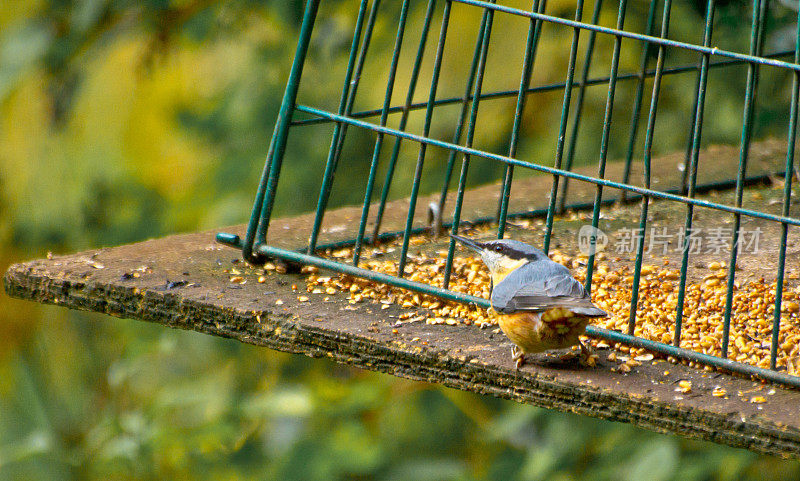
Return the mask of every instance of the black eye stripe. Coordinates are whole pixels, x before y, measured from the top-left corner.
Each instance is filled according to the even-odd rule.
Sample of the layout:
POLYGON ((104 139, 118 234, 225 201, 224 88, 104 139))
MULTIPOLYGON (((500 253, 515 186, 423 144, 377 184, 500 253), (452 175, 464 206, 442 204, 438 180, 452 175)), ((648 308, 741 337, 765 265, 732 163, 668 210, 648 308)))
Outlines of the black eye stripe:
POLYGON ((521 259, 525 258, 534 259, 536 256, 535 252, 526 253, 525 251, 516 249, 515 247, 499 242, 491 242, 486 244, 484 248, 512 259, 521 259))

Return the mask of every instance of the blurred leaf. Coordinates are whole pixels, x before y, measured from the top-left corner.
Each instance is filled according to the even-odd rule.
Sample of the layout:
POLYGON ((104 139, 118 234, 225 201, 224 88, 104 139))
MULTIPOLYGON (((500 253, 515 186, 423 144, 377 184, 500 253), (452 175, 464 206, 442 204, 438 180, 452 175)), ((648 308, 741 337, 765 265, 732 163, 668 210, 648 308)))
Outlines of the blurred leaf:
MULTIPOLYGON (((16 301, 0 296, 0 479, 220 479, 224 480, 437 479, 594 479, 779 480, 800 478, 800 463, 647 432, 635 428, 451 390, 156 325, 16 301)), ((247 220, 293 55, 304 1, 105 0, 11 1, 0 6, 0 263, 129 242, 180 231, 210 229, 247 220)), ((301 88, 302 102, 336 109, 359 1, 323 1, 301 88)), ((326 124, 291 131, 275 210, 280 216, 307 210, 315 205, 333 126, 326 124)), ((728 93, 742 87, 747 68, 737 66, 724 75, 710 73, 704 144, 737 142, 740 133, 741 99, 728 93)), ((461 96, 481 15, 477 8, 453 8, 439 91, 441 96, 461 96)), ((488 60, 485 91, 517 87, 528 21, 499 16, 488 60)), ((685 133, 673 127, 686 124, 695 75, 664 77, 654 154, 685 149, 685 133)), ((518 157, 553 161, 562 91, 528 101, 518 157)), ((363 182, 375 143, 375 134, 350 129, 329 205, 359 204, 363 196, 363 182)), ((482 102, 474 144, 479 148, 507 152, 514 100, 482 102)), ((785 99, 790 78, 763 74, 761 90, 780 93, 759 98, 760 111, 754 138, 785 134, 785 99)), ((537 85, 563 81, 570 29, 553 27, 543 35, 533 81, 537 85)), ((576 165, 596 159, 607 89, 588 88, 576 153, 576 165)), ((718 7, 714 46, 746 52, 747 3, 733 2, 718 7)), ((372 108, 383 101, 388 63, 368 60, 364 66, 355 108, 372 108)), ((385 58, 393 47, 399 2, 384 2, 369 51, 385 58)), ((698 41, 698 7, 690 2, 674 4, 670 38, 698 41)), ((404 141, 389 197, 406 197, 419 147, 404 141)), ((430 148, 421 192, 439 191, 447 154, 430 148)), ((795 20, 778 6, 771 8, 770 42, 780 46, 795 20)), ((473 159, 469 185, 497 180, 504 170, 496 163, 473 159)), ((432 136, 449 141, 459 109, 441 109, 434 118, 432 136)), ((414 48, 403 48, 393 104, 403 104, 414 48)), ((612 37, 598 35, 593 75, 610 64, 612 37)), ((614 118, 629 118, 633 92, 621 81, 614 118)), ((412 2, 407 37, 417 39, 426 2, 412 2)), ((621 72, 637 70, 640 50, 623 43, 621 72)), ((630 3, 627 24, 643 31, 647 4, 630 3)), ((628 136, 613 131, 609 147, 610 159, 623 156, 628 136)), ((669 50, 668 66, 697 62, 697 54, 669 50)), ((574 0, 549 4, 548 11, 571 18, 574 0)), ((425 116, 411 113, 407 130, 419 133, 425 116)), ((384 177, 391 140, 380 159, 379 179, 384 177)), ((613 24, 616 5, 603 11, 604 24, 613 24)), ((220 261, 226 265, 238 254, 221 250, 220 261)), ((430 78, 432 63, 425 61, 420 79, 430 78)))
POLYGON ((419 459, 406 462, 402 462, 387 473, 386 480, 406 480, 431 481, 469 479, 467 466, 462 461, 447 459, 419 459))
POLYGON ((279 417, 306 417, 310 415, 314 407, 313 403, 307 388, 300 386, 296 386, 292 387, 287 385, 270 392, 256 393, 243 402, 243 410, 246 415, 250 416, 279 417))
POLYGON ((624 474, 621 478, 631 481, 638 481, 645 479, 656 481, 662 481, 670 479, 674 479, 674 474, 677 467, 679 458, 677 444, 673 439, 659 439, 647 444, 647 448, 636 452, 632 459, 628 461, 623 469, 624 474))
POLYGON ((33 22, 21 22, 16 25, 0 32, 0 103, 4 102, 9 94, 31 69, 35 67, 48 48, 52 39, 48 30, 44 25, 33 22))

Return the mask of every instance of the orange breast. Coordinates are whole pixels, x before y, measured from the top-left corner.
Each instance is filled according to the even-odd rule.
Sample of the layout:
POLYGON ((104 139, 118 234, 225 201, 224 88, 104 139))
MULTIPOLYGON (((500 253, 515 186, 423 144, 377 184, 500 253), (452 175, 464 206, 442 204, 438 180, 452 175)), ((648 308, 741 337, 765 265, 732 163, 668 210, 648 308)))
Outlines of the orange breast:
POLYGON ((579 336, 584 333, 589 318, 577 315, 566 309, 560 308, 554 308, 541 313, 526 311, 509 314, 497 314, 498 323, 501 329, 511 341, 527 353, 543 352, 547 350, 567 347, 577 344, 579 336))
POLYGON ((532 312, 520 312, 511 314, 498 314, 497 318, 499 326, 504 333, 513 343, 522 348, 524 352, 540 352, 542 324, 539 314, 532 312))

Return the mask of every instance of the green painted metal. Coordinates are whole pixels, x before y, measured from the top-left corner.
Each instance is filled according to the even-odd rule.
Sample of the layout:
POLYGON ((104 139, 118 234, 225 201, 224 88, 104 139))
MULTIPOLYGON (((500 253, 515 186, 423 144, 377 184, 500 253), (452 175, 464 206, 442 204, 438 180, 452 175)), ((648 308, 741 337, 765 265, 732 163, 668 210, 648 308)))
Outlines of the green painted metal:
MULTIPOLYGON (((590 335, 737 372, 800 387, 800 378, 776 369, 788 233, 791 226, 800 226, 800 219, 791 216, 791 191, 800 97, 800 27, 797 31, 795 49, 764 54, 770 1, 757 0, 753 7, 748 54, 713 46, 715 1, 707 0, 702 45, 669 38, 672 0, 664 0, 660 29, 656 36, 658 0, 650 0, 643 33, 625 30, 627 0, 619 0, 615 27, 600 26, 605 6, 596 0, 590 22, 583 21, 584 0, 578 0, 572 19, 547 13, 546 0, 531 0, 530 10, 508 6, 493 0, 405 0, 381 7, 381 0, 362 0, 356 18, 338 106, 335 111, 296 102, 306 56, 313 47, 314 24, 321 0, 307 0, 298 44, 245 237, 220 233, 217 241, 241 249, 246 261, 257 264, 273 257, 308 264, 448 299, 488 307, 488 301, 447 290, 455 252, 452 240, 448 247, 442 288, 404 279, 411 237, 428 230, 414 217, 430 147, 447 151, 442 189, 435 206, 442 217, 448 195, 454 195, 453 211, 440 225, 456 234, 464 223, 497 223, 497 238, 504 237, 508 219, 538 217, 545 218, 544 251, 550 250, 555 215, 566 210, 592 210, 591 226, 598 227, 601 207, 617 202, 641 202, 627 334, 589 326, 590 335), (694 213, 697 206, 732 216, 731 245, 739 245, 743 217, 780 223, 781 229, 769 370, 728 360, 737 250, 730 250, 721 357, 703 354, 680 348, 684 307, 694 213), (275 247, 266 240, 290 128, 332 123, 332 134, 308 245, 294 252, 275 247), (672 345, 635 337, 649 208, 653 198, 683 204, 686 209, 677 304, 672 345), (747 176, 747 163, 758 106, 759 74, 769 68, 792 74, 786 156, 781 214, 773 214, 743 207, 744 187, 771 179, 769 174, 747 176), (698 185, 699 156, 710 70, 746 65, 739 164, 735 178, 698 185), (663 79, 678 75, 696 75, 683 180, 676 189, 662 190, 651 187, 651 166, 663 79), (320 235, 348 129, 358 129, 375 136, 355 238, 329 243, 320 235), (482 13, 463 96, 437 98, 443 61, 453 47, 451 29, 455 10, 473 9, 482 13), (496 15, 520 17, 528 27, 526 44, 516 53, 521 64, 518 89, 487 91, 485 80, 499 74, 486 66, 494 54, 492 30, 496 15), (558 134, 552 159, 518 159, 518 149, 524 136, 525 111, 533 96, 563 91, 558 134), (577 135, 585 135, 580 126, 589 106, 585 101, 588 87, 606 84, 607 90, 596 176, 572 172, 577 135), (478 158, 500 163, 504 168, 495 215, 461 219, 471 160, 478 158), (369 51, 374 32, 384 32, 387 27, 396 29, 391 57, 387 61, 385 92, 381 108, 355 111, 355 101, 365 65, 377 55, 369 51), (419 145, 403 230, 382 233, 381 226, 395 172, 402 166, 401 145, 408 142, 419 145), (494 100, 515 98, 508 143, 501 146, 505 155, 474 147, 482 103, 494 100), (632 105, 624 146, 626 151, 622 183, 604 178, 610 148, 617 91, 622 82, 630 82, 632 105), (536 58, 540 40, 550 34, 550 28, 571 32, 564 82, 537 84, 533 79, 534 66, 550 59, 536 58), (521 168, 552 176, 551 192, 546 208, 511 213, 509 207, 515 171, 521 168), (402 238, 398 276, 389 276, 358 267, 365 243, 402 238), (630 184, 647 78, 653 80, 642 153, 643 184, 630 184), (592 77, 589 67, 603 36, 613 40, 609 75, 592 77), (433 118, 438 108, 460 108, 447 133, 450 142, 431 136, 433 118), (393 142, 372 227, 368 227, 373 194, 388 135, 393 142), (422 5, 426 5, 416 52, 405 52, 406 25, 422 5), (569 181, 591 184, 595 189, 594 201, 565 205, 569 181), (412 60, 404 103, 392 105, 404 54, 412 60), (735 188, 733 205, 697 198, 698 193, 721 188, 735 188), (637 70, 628 73, 620 64, 620 51, 630 45, 640 50, 637 70), (321 250, 353 246, 352 265, 321 257, 321 250), (673 50, 697 54, 698 61, 690 65, 666 65, 673 50), (431 75, 426 101, 414 101, 420 76, 431 75), (440 30, 434 58, 427 56, 429 31, 439 24, 440 30), (424 109, 425 118, 419 134, 409 119, 412 112, 424 109), (462 159, 457 189, 449 191, 456 158, 462 159), (649 68, 654 48, 658 52, 655 68, 649 68), (619 191, 618 196, 608 195, 606 189, 619 191)), ((594 271, 594 254, 588 255, 586 288, 591 290, 594 271)), ((351 186, 361 179, 348 179, 351 186)), ((506 62, 515 62, 508 53, 506 62)))
MULTIPOLYGON (((695 194, 701 135, 705 102, 705 98, 708 74, 709 53, 702 53, 700 73, 700 78, 695 101, 694 121, 692 127, 692 145, 689 168, 689 185, 687 191, 688 198, 694 198, 695 194)), ((690 237, 692 233, 692 223, 695 204, 688 203, 683 239, 681 266, 673 340, 675 346, 680 347, 689 255, 691 246, 690 237)), ((711 44, 715 6, 715 0, 708 0, 706 8, 706 14, 703 45, 707 47, 711 44)))
MULTIPOLYGON (((485 10, 486 23, 482 38, 479 63, 474 84, 473 100, 471 105, 465 143, 467 147, 472 147, 477 123, 477 118, 479 107, 479 100, 482 88, 493 22, 494 14, 492 10, 485 10)), ((461 213, 470 159, 470 155, 465 153, 462 160, 462 166, 460 174, 451 230, 452 234, 458 234, 459 225, 461 220, 461 213)), ((455 240, 452 236, 449 243, 447 256, 445 265, 443 285, 446 290, 449 286, 455 250, 455 240)), ((404 249, 407 245, 408 232, 404 237, 404 249)), ((410 228, 410 222, 407 226, 407 233, 410 228)))
MULTIPOLYGON (((630 124, 628 144, 625 159, 625 164, 622 183, 629 183, 636 141, 639 129, 639 122, 644 91, 644 87, 649 61, 649 56, 650 44, 644 43, 641 48, 640 61, 640 68, 637 77, 637 85, 633 103, 630 124)), ((653 33, 655 26, 655 17, 658 0, 651 0, 647 20, 646 32, 649 36, 653 33)), ((623 191, 621 194, 621 202, 627 201, 627 192, 623 191)), ((660 76, 664 73, 662 64, 661 74, 656 76, 657 81, 660 82, 660 76)), ((659 46, 659 55, 663 51, 663 47, 659 46)), ((666 34, 662 32, 661 38, 665 38, 666 34)))
MULTIPOLYGON (((581 29, 577 26, 574 26, 569 58, 560 120, 560 124, 555 155, 554 168, 560 170, 564 152, 564 145, 571 99, 576 60, 581 29)), ((554 217, 556 213, 555 209, 558 196, 558 191, 560 176, 554 173, 552 183, 548 209, 543 247, 542 252, 549 253, 554 217)), ((575 22, 581 22, 584 0, 578 0, 575 13, 575 22)))
MULTIPOLYGON (((607 159, 610 133, 616 88, 616 80, 618 69, 622 37, 616 37, 614 43, 611 69, 606 106, 604 116, 603 129, 601 137, 600 156, 598 167, 598 178, 604 178, 607 159)), ((593 235, 590 239, 590 253, 588 258, 585 285, 586 292, 591 292, 596 252, 596 239, 593 235)), ((592 228, 597 229, 599 222, 600 209, 602 201, 603 187, 601 183, 597 185, 592 217, 592 228)), ((620 0, 617 24, 617 29, 623 30, 627 6, 627 0, 620 0)))
MULTIPOLYGON (((399 126, 399 130, 405 130, 419 76, 426 45, 435 2, 429 2, 424 22, 423 29, 412 72, 399 126)), ((375 225, 375 229, 371 239, 375 239, 379 231, 384 211, 400 151, 401 145, 401 139, 397 138, 394 144, 381 194, 381 199, 376 216, 375 225)), ((399 52, 398 48, 395 52, 395 54, 399 52)))
MULTIPOLYGON (((735 181, 729 180, 725 181, 718 181, 697 185, 696 193, 700 193, 723 190, 735 187, 735 181)), ((544 218, 547 214, 547 208, 528 210, 508 214, 507 219, 527 219, 544 218)), ((322 252, 331 249, 339 249, 347 247, 353 247, 356 243, 356 238, 317 245, 317 252, 322 252)), ((242 249, 243 240, 237 235, 224 233, 217 233, 217 241, 238 249, 242 249)), ((763 174, 745 178, 745 185, 763 185, 771 181, 774 176, 769 174, 763 174)), ((384 232, 379 235, 375 242, 390 241, 402 237, 405 230, 384 232)), ((589 202, 568 204, 567 209, 575 211, 585 211, 593 208, 593 203, 589 202)), ((496 222, 495 216, 484 216, 486 217, 470 218, 470 224, 481 225, 496 222)), ((602 205, 611 206, 621 201, 621 198, 603 198, 602 205)), ((416 227, 410 232, 414 235, 431 232, 429 227, 416 227)), ((638 194, 628 195, 628 202, 640 201, 649 197, 638 194)), ((665 190, 666 193, 675 194, 679 192, 679 188, 665 190)), ((442 227, 447 229, 452 227, 452 222, 443 222, 442 227)), ((784 171, 773 174, 779 177, 784 177, 784 171)), ((301 251, 308 251, 304 247, 301 251)))
MULTIPOLYGON (((541 34, 542 20, 531 20, 527 37, 527 42, 525 54, 523 61, 523 66, 511 135, 509 143, 509 157, 515 157, 520 137, 520 133, 527 96, 525 92, 529 88, 538 45, 541 34)), ((503 179, 496 221, 498 225, 497 237, 501 240, 504 236, 508 214, 508 206, 513 176, 513 165, 507 165, 503 179)), ((546 5, 546 0, 533 0, 532 11, 544 12, 546 5)))
MULTIPOLYGON (((753 121, 759 75, 759 65, 749 64, 748 70, 744 104, 740 151, 736 181, 735 204, 738 208, 742 206, 744 186, 743 181, 746 175, 747 164, 753 127, 753 121)), ((724 311, 722 343, 722 357, 728 357, 728 349, 730 338, 730 324, 731 320, 737 257, 739 246, 739 235, 741 224, 741 215, 734 213, 734 222, 732 232, 731 247, 728 270, 726 299, 724 311)), ((764 30, 760 27, 764 24, 768 0, 756 0, 753 9, 750 45, 750 54, 755 55, 760 54, 764 30)))
MULTIPOLYGON (((666 50, 665 46, 661 45, 658 48, 658 56, 648 117, 643 157, 643 168, 644 186, 649 189, 651 184, 651 171, 652 149, 654 138, 656 117, 661 86, 662 75, 664 68, 666 50)), ((646 229, 648 216, 649 196, 641 196, 642 203, 641 212, 637 233, 636 254, 632 287, 632 297, 629 315, 628 328, 628 335, 634 335, 638 305, 640 278, 644 253, 644 243, 646 236, 646 229)), ((668 36, 672 0, 665 0, 664 4, 660 37, 664 38, 668 36)), ((626 159, 626 174, 629 174, 629 164, 626 159)), ((627 193, 623 191, 621 195, 627 193)))
MULTIPOLYGON (((525 90, 525 94, 541 93, 564 89, 566 85, 563 81, 545 85, 531 87, 525 90)), ((482 94, 479 100, 498 99, 519 96, 519 90, 501 90, 482 94)), ((435 107, 450 105, 462 102, 470 102, 472 98, 470 89, 465 97, 454 97, 437 100, 434 104, 435 107)), ((297 119, 292 121, 291 126, 313 125, 332 122, 330 119, 315 117, 313 118, 297 119)), ((666 76, 695 71, 699 68, 693 65, 665 68, 662 74, 666 76)), ((709 69, 739 65, 748 63, 739 59, 727 59, 709 63, 709 69)), ((350 118, 362 119, 377 116, 382 113, 382 109, 373 109, 351 113, 350 118)), ((769 53, 765 58, 777 58, 788 57, 794 55, 794 50, 769 53)), ((585 85, 590 86, 608 83, 610 79, 606 77, 589 78, 585 85)), ((627 73, 618 75, 617 81, 639 80, 640 73, 627 73)), ((427 105, 427 101, 422 103, 412 103, 407 110, 411 111, 425 109, 427 105)), ((394 106, 389 109, 389 114, 404 112, 405 106, 394 106)), ((652 78, 655 74, 655 69, 644 71, 643 78, 652 78)), ((579 87, 579 82, 573 82, 573 88, 579 87)), ((452 143, 458 143, 455 139, 452 143)), ((542 1, 542 5, 546 2, 542 1)))
MULTIPOLYGON (((384 136, 379 133, 374 148, 360 222, 354 251, 353 264, 357 266, 359 261, 361 248, 365 231, 376 173, 384 136)), ((429 0, 424 22, 422 33, 407 95, 406 105, 411 105, 427 41, 427 37, 437 0, 429 0)), ((380 126, 386 126, 388 119, 388 112, 391 102, 399 59, 402 36, 399 35, 392 59, 380 122, 380 126)), ((387 187, 391 178, 399 151, 400 139, 396 140, 389 167, 390 176, 386 182, 387 187)), ((400 130, 405 130, 409 109, 405 108, 400 125, 400 130)), ((406 2, 403 7, 407 11, 408 6, 406 2)))
MULTIPOLYGON (((459 144, 462 135, 470 104, 474 99, 472 95, 474 84, 477 77, 476 73, 479 65, 480 55, 486 30, 486 24, 488 20, 488 14, 485 13, 482 17, 473 54, 472 61, 466 84, 464 95, 458 100, 461 104, 460 112, 457 124, 454 130, 452 143, 459 144)), ((443 213, 449 189, 449 187, 457 155, 456 151, 450 151, 446 166, 443 185, 441 191, 439 200, 436 208, 440 214, 443 213)))
MULTIPOLYGON (((578 83, 578 89, 575 104, 575 109, 569 136, 569 141, 566 150, 564 165, 565 170, 571 170, 574 158, 580 124, 583 117, 583 109, 588 78, 591 67, 597 33, 596 31, 590 31, 588 37, 580 79, 578 83)), ((559 197, 557 201, 556 211, 559 215, 563 214, 569 186, 569 179, 565 177, 560 188, 559 197)), ((598 24, 603 4, 603 0, 596 0, 591 20, 591 24, 598 24)), ((608 82, 612 82, 611 77, 608 82)))
POLYGON ((296 110, 310 114, 322 116, 341 123, 346 123, 376 132, 380 132, 431 146, 454 150, 460 153, 484 158, 553 175, 557 175, 605 187, 623 190, 655 198, 673 201, 697 207, 702 207, 729 213, 739 213, 746 216, 779 222, 784 222, 790 225, 800 226, 800 219, 788 216, 776 215, 745 208, 741 208, 695 198, 678 195, 669 191, 661 191, 589 176, 550 167, 509 157, 434 139, 354 119, 323 110, 303 105, 297 105, 296 110))
MULTIPOLYGON (((376 0, 373 4, 367 34, 357 59, 358 47, 368 0, 362 0, 351 45, 349 59, 339 104, 339 114, 349 115, 352 111, 364 63, 372 35, 372 31, 380 1, 376 0)), ((313 253, 316 249, 316 245, 324 215, 329 199, 334 176, 342 151, 347 130, 347 124, 335 124, 334 131, 323 176, 311 234, 309 239, 308 252, 313 253)), ((398 35, 398 42, 402 42, 402 35, 405 24, 405 17, 401 17, 398 35)), ((393 87, 394 79, 392 72, 388 83, 393 87)), ((396 67, 396 58, 393 63, 393 68, 396 67)), ((407 1, 404 5, 406 12, 407 8, 407 1)))
MULTIPOLYGON (((790 104, 786 164, 786 170, 784 174, 784 183, 782 212, 784 216, 788 216, 791 202, 791 189, 793 176, 796 172, 794 162, 795 149, 797 137, 797 130, 798 104, 800 100, 800 73, 794 71, 790 104)), ((788 229, 787 223, 782 223, 775 296, 774 312, 770 351, 770 368, 774 370, 776 366, 782 303, 788 229)), ((800 63, 800 10, 798 16, 795 45, 795 63, 800 63)))
POLYGON ((296 51, 271 142, 268 150, 267 159, 257 193, 252 213, 249 221, 244 245, 242 249, 244 259, 253 263, 259 263, 264 261, 255 253, 255 246, 265 241, 272 207, 274 202, 278 179, 288 136, 290 123, 294 111, 299 85, 315 22, 320 0, 308 0, 302 22, 296 51))
POLYGON ((699 53, 705 56, 715 55, 744 61, 748 63, 755 63, 761 65, 768 65, 794 71, 800 70, 800 65, 767 57, 761 57, 740 53, 706 45, 698 45, 674 40, 666 39, 585 23, 578 20, 573 21, 568 19, 536 13, 478 0, 451 0, 456 2, 528 18, 542 19, 550 23, 557 24, 589 31, 594 31, 614 36, 647 42, 652 44, 678 48, 699 53))
MULTIPOLYGON (((398 276, 402 278, 405 274, 405 269, 413 223, 416 206, 425 158, 425 151, 421 149, 417 161, 414 174, 404 232, 402 241, 400 257, 398 265, 398 276)), ((489 11, 485 11, 482 23, 483 28, 479 36, 481 39, 481 48, 488 47, 488 39, 492 21, 492 15, 489 11)), ((429 121, 431 119, 426 117, 426 129, 430 128, 429 121)), ((476 100, 473 105, 478 105, 476 100)), ((447 282, 445 279, 445 289, 447 282)))

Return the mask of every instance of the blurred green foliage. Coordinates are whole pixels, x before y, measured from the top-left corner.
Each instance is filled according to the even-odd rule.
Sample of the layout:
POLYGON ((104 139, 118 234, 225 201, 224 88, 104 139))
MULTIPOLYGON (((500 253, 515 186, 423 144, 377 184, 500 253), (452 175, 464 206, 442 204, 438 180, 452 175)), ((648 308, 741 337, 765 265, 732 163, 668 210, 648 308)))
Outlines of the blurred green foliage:
MULTIPOLYGON (((345 479, 694 480, 796 479, 800 474, 798 463, 759 456, 740 450, 641 431, 630 426, 554 412, 244 345, 199 334, 13 300, 2 295, 0 305, 0 479, 286 479, 309 480, 345 479)), ((230 1, 170 0, 11 0, 0 3, 0 265, 28 258, 136 241, 175 232, 220 227, 246 220, 293 52, 302 5, 301 0, 230 1)), ((301 95, 305 103, 335 106, 357 2, 326 0, 323 5, 301 95)), ((278 209, 283 215, 310 209, 316 188, 331 128, 323 125, 293 139, 281 182, 306 195, 279 199, 278 209)), ((740 126, 741 98, 726 92, 743 84, 743 68, 711 74, 706 142, 736 142, 740 126)), ((549 162, 555 145, 554 126, 562 95, 558 91, 530 101, 519 156, 549 162)), ((480 13, 460 6, 455 12, 442 81, 442 95, 460 95, 467 67, 462 46, 472 44, 480 13)), ((687 121, 693 76, 666 79, 656 148, 661 152, 682 148, 686 139, 669 127, 687 121)), ((496 38, 488 68, 487 89, 512 88, 520 65, 504 52, 521 52, 525 28, 498 16, 496 38)), ((561 82, 567 59, 561 53, 572 31, 547 26, 533 83, 561 82)), ((514 101, 486 102, 475 144, 483 149, 504 150, 514 101)), ((606 88, 590 88, 577 157, 588 163, 595 154, 606 88)), ((741 2, 729 2, 718 14, 718 41, 722 47, 745 51, 748 40, 740 33, 749 8, 741 2)), ((778 72, 761 84, 776 95, 764 99, 756 137, 781 134, 781 95, 787 91, 786 76, 778 72)), ((372 137, 353 131, 339 179, 352 178, 366 171, 372 137)), ((677 2, 673 37, 698 42, 699 9, 694 3, 677 2)), ((372 107, 380 103, 385 63, 368 64, 358 106, 372 107)), ((385 20, 378 24, 373 50, 384 53, 392 44, 393 24, 385 20)), ((443 153, 432 151, 424 190, 439 186, 443 153)), ((363 191, 340 181, 332 203, 357 202, 363 191)), ((434 126, 434 136, 447 139, 456 110, 443 109, 434 126)), ((600 38, 593 73, 603 75, 610 59, 609 39, 600 38)), ((472 184, 500 175, 497 166, 476 160, 472 184)), ((633 1, 628 26, 641 32, 647 5, 633 1)), ((636 69, 639 45, 625 42, 622 69, 636 69)), ((619 119, 627 119, 632 87, 619 87, 619 119)), ((412 170, 403 164, 392 196, 404 196, 412 170)), ((780 22, 787 15, 777 11, 770 46, 786 46, 780 22)), ((574 4, 568 0, 551 0, 550 11, 571 17, 574 4)), ((417 36, 423 6, 415 1, 409 39, 417 36)), ((627 136, 617 133, 612 144, 612 158, 623 154, 627 136)), ((407 85, 410 59, 404 57, 398 86, 407 85)), ((613 25, 615 6, 607 5, 602 22, 613 25)), ((676 54, 672 61, 697 61, 694 57, 676 54)), ((411 115, 411 130, 419 128, 420 115, 411 115)), ((401 102, 405 89, 397 88, 395 103, 401 102)))

